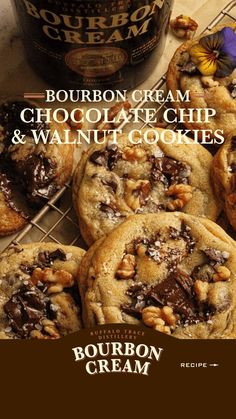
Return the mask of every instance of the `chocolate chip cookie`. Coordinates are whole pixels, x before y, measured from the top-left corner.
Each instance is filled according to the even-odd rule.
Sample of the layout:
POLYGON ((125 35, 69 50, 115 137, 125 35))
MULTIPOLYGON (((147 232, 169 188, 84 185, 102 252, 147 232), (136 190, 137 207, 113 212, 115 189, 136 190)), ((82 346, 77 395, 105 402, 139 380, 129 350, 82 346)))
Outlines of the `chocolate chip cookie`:
POLYGON ((132 216, 107 236, 93 245, 83 259, 78 274, 81 293, 85 326, 90 327, 98 324, 123 323, 143 324, 156 330, 179 338, 194 339, 236 338, 236 246, 234 241, 217 225, 213 221, 177 212, 132 216))
POLYGON ((85 252, 82 249, 70 246, 64 246, 52 243, 33 243, 26 245, 13 247, 4 253, 0 255, 0 339, 56 339, 81 329, 81 306, 78 288, 75 280, 80 262, 85 252))
MULTIPOLYGON (((216 110, 216 115, 209 118, 209 122, 203 122, 203 115, 200 119, 196 111, 193 115, 193 122, 186 115, 184 118, 184 123, 187 128, 191 130, 210 130, 212 139, 216 130, 221 130, 226 137, 232 129, 236 129, 236 24, 215 28, 212 32, 208 32, 195 39, 185 42, 178 48, 169 65, 167 76, 167 87, 172 93, 175 99, 174 105, 177 110, 183 109, 187 110, 192 109, 200 109, 204 111, 207 107, 216 110), (189 101, 185 100, 184 101, 178 100, 177 90, 183 93, 189 92, 189 101)), ((201 131, 198 136, 201 138, 201 131)))
MULTIPOLYGON (((108 137, 104 144, 91 146, 84 154, 75 172, 73 184, 73 196, 74 206, 77 213, 82 234, 85 240, 89 245, 118 226, 129 216, 135 213, 157 213, 161 211, 169 211, 182 210, 189 214, 205 216, 215 221, 220 210, 213 193, 210 180, 210 166, 213 158, 208 151, 201 146, 182 136, 180 145, 176 137, 171 143, 173 135, 169 132, 158 128, 156 133, 165 134, 165 141, 160 141, 156 144, 148 144, 143 140, 138 144, 132 144, 126 134, 121 135, 115 144, 108 137)), ((154 132, 149 132, 150 142, 154 136, 154 132)))
MULTIPOLYGON (((0 210, 1 214, 0 221, 0 235, 6 235, 15 232, 23 227, 27 223, 27 219, 53 195, 56 191, 62 187, 72 174, 74 145, 70 144, 50 144, 51 134, 56 130, 59 132, 62 142, 64 141, 64 129, 69 130, 69 126, 64 123, 59 124, 54 122, 50 124, 33 122, 31 123, 24 123, 21 118, 21 111, 25 108, 35 108, 32 104, 25 101, 14 100, 5 102, 0 105, 0 210), (37 145, 32 137, 32 129, 37 132, 51 130, 50 135, 46 144, 40 141, 37 145), (13 144, 12 139, 14 136, 15 130, 19 130, 24 136, 25 144, 13 144)), ((27 119, 31 116, 26 114, 27 119)))
POLYGON ((217 196, 221 199, 224 206, 225 211, 229 221, 233 228, 236 229, 236 130, 234 130, 228 137, 223 146, 219 149, 217 153, 214 157, 211 170, 213 183, 217 196))

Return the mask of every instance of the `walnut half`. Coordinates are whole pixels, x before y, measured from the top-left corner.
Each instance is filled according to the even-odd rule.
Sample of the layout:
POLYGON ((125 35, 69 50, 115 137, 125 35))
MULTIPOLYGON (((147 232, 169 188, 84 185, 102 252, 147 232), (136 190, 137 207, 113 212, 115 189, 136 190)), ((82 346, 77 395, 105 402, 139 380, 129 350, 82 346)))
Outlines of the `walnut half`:
POLYGON ((182 209, 192 198, 193 194, 191 185, 181 184, 175 184, 170 186, 166 193, 166 196, 174 196, 175 198, 173 201, 168 203, 167 206, 169 210, 174 211, 178 209, 182 209))
POLYGON ((47 292, 48 294, 57 293, 63 291, 64 288, 72 287, 74 285, 74 281, 73 277, 69 272, 62 270, 54 270, 50 268, 47 268, 43 270, 40 268, 36 268, 33 272, 31 279, 31 281, 34 285, 38 285, 40 283, 45 284, 47 287, 47 292))
POLYGON ((142 319, 145 324, 146 325, 153 328, 153 329, 161 332, 166 334, 170 334, 171 330, 175 329, 178 318, 174 315, 173 310, 173 309, 168 306, 164 306, 163 308, 156 307, 154 306, 150 306, 145 308, 142 310, 142 319))
POLYGON ((118 269, 116 273, 116 277, 119 279, 131 279, 134 277, 135 273, 135 265, 136 263, 135 256, 131 254, 128 254, 124 256, 118 267, 118 269))
POLYGON ((182 14, 170 21, 170 26, 174 35, 179 38, 184 39, 191 39, 194 35, 198 27, 198 25, 196 21, 195 21, 191 18, 182 14))
POLYGON ((127 204, 131 209, 135 211, 143 205, 145 204, 145 202, 149 195, 151 187, 150 182, 147 180, 140 180, 136 181, 129 179, 126 182, 125 193, 124 197, 127 204))

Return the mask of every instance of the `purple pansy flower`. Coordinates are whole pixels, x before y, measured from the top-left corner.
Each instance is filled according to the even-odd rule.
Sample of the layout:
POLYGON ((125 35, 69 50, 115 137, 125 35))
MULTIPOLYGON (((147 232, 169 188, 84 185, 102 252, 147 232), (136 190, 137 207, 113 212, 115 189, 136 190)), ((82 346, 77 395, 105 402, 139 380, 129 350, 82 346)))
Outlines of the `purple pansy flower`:
POLYGON ((190 54, 193 62, 197 65, 198 69, 203 75, 207 76, 226 77, 230 75, 236 67, 236 34, 231 27, 226 27, 218 32, 202 37, 199 41, 199 43, 194 45, 190 50, 190 54))

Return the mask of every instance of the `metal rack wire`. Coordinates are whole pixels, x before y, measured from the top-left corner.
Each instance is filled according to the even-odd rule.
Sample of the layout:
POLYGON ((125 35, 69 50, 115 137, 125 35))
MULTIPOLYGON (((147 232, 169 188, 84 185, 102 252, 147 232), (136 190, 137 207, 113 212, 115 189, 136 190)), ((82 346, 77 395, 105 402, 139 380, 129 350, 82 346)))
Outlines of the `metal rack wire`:
MULTIPOLYGON (((61 190, 57 192, 35 216, 31 219, 23 230, 9 241, 5 248, 11 245, 16 244, 25 243, 30 233, 30 239, 36 241, 51 241, 61 244, 60 238, 63 234, 63 244, 72 245, 78 245, 85 248, 85 245, 82 239, 76 217, 71 200, 71 184, 66 184, 61 190), (47 215, 47 224, 43 223, 47 215)), ((217 25, 226 22, 231 23, 236 22, 236 0, 229 3, 208 25, 203 32, 210 30, 217 25)), ((150 90, 154 93, 156 90, 165 89, 166 75, 163 75, 150 90)), ((156 108, 155 116, 160 120, 166 105, 164 102, 161 103, 155 102, 156 108)), ((152 124, 146 123, 144 118, 139 114, 140 127, 135 126, 138 130, 147 126, 153 128, 152 124)), ((130 111, 129 118, 129 122, 123 122, 119 128, 124 129, 128 129, 134 116, 130 111)), ((141 100, 135 107, 141 109, 150 106, 149 102, 145 100, 141 100)), ((175 126, 168 125, 167 128, 175 129, 175 126)))

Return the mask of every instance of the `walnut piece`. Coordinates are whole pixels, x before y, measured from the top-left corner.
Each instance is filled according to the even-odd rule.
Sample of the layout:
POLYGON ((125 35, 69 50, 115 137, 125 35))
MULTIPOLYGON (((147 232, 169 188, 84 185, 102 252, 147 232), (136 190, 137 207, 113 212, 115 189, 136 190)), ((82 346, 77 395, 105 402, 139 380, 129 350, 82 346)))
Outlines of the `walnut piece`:
POLYGON ((209 87, 210 88, 219 86, 220 83, 219 82, 214 80, 213 77, 214 76, 202 76, 201 79, 202 84, 206 87, 209 87))
POLYGON ((230 271, 227 267, 223 266, 219 266, 216 268, 216 272, 213 276, 213 281, 215 282, 222 281, 226 281, 230 279, 231 273, 230 271))
POLYGON ((145 150, 140 147, 126 147, 122 156, 123 159, 129 161, 137 161, 141 163, 146 161, 147 159, 147 155, 145 150))
POLYGON ((136 181, 129 179, 126 182, 124 198, 127 204, 131 209, 135 211, 143 205, 145 204, 145 202, 149 195, 151 187, 150 182, 147 180, 140 180, 136 181))
POLYGON ((184 39, 191 39, 194 35, 198 27, 198 23, 189 17, 182 14, 170 21, 170 26, 174 35, 179 38, 184 39))
POLYGON ((135 273, 135 265, 136 263, 135 256, 130 254, 128 254, 124 256, 118 267, 118 269, 116 273, 117 278, 120 279, 130 279, 134 277, 135 273))
POLYGON ((230 305, 231 301, 232 298, 227 285, 225 282, 218 282, 210 284, 210 286, 208 294, 208 304, 212 307, 213 307, 219 312, 226 310, 230 305))
POLYGON ((50 320, 46 319, 42 321, 42 329, 46 335, 42 333, 42 331, 36 329, 31 331, 30 336, 31 338, 40 339, 56 339, 60 338, 60 335, 58 331, 54 322, 50 320))
POLYGON ((209 284, 210 283, 199 280, 196 280, 194 284, 194 289, 196 296, 198 300, 198 301, 202 303, 207 301, 209 288, 209 284))
POLYGON ((165 306, 162 308, 157 307, 153 306, 145 307, 142 311, 142 319, 145 324, 146 325, 153 328, 158 331, 162 332, 163 333, 170 334, 171 330, 175 329, 178 318, 174 315, 173 310, 173 309, 167 306, 165 306))
POLYGON ((181 184, 175 184, 170 186, 166 193, 166 196, 174 196, 177 198, 167 204, 168 209, 173 211, 179 209, 183 208, 186 204, 186 203, 190 201, 193 195, 192 191, 192 187, 191 185, 181 184))
POLYGON ((141 243, 137 245, 136 248, 137 255, 140 257, 142 257, 146 256, 147 248, 147 246, 142 243, 141 243))
POLYGON ((39 268, 35 268, 32 274, 31 281, 34 285, 38 285, 40 283, 46 283, 47 288, 47 292, 48 294, 57 293, 63 291, 64 288, 72 287, 74 285, 74 281, 73 277, 69 272, 62 270, 56 270, 56 271, 50 268, 43 269, 39 268))

